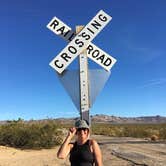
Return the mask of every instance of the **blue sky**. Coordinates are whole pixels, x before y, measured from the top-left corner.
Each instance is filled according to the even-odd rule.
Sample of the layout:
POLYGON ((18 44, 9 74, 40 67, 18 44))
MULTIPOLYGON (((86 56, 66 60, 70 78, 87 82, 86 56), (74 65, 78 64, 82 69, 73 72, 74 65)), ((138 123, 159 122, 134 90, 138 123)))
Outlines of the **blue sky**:
MULTIPOLYGON (((30 0, 19 0, 11 1, 7 0, 0 2, 0 18, 1 22, 0 33, 0 41, 1 45, 0 54, 0 120, 23 118, 24 119, 36 119, 66 117, 75 117, 80 115, 71 100, 60 83, 53 69, 49 66, 49 62, 65 47, 67 43, 47 29, 46 26, 51 19, 56 16, 74 29, 76 25, 86 25, 97 13, 101 9, 113 17, 112 21, 107 25, 93 41, 93 43, 118 60, 112 69, 110 77, 103 90, 97 98, 96 101, 90 111, 90 115, 99 114, 104 114, 129 117, 157 115, 166 116, 166 49, 165 45, 166 41, 166 0, 109 0, 111 1, 88 0, 80 1, 72 0, 68 1, 64 0, 59 1, 51 0, 38 0, 34 1, 30 0)), ((101 68, 90 61, 89 68, 101 68)), ((69 67, 69 70, 77 67, 76 60, 69 67)))

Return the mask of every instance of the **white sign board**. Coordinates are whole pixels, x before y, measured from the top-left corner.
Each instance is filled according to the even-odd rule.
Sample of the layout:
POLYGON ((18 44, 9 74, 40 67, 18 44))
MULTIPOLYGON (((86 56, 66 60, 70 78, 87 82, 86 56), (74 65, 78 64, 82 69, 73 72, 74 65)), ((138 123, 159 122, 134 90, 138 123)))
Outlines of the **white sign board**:
POLYGON ((112 18, 113 17, 111 17, 103 11, 102 10, 97 13, 97 14, 84 28, 81 32, 77 34, 73 40, 50 62, 50 66, 54 68, 58 73, 62 73, 67 67, 82 51, 87 48, 88 45, 95 37, 106 25, 112 18))
POLYGON ((72 29, 56 17, 55 17, 48 23, 47 28, 53 32, 57 35, 62 37, 64 39, 69 42, 73 40, 72 39, 76 36, 75 32, 71 30, 72 29))
POLYGON ((105 69, 105 70, 110 71, 110 70, 115 63, 116 63, 116 59, 109 55, 105 52, 93 44, 91 42, 87 48, 87 56, 101 66, 105 69))
MULTIPOLYGON (((116 59, 109 55, 105 52, 96 46, 94 44, 90 43, 87 48, 87 55, 90 59, 94 61, 105 69, 105 70, 110 71, 110 70, 115 63, 116 63, 116 59)), ((55 17, 48 23, 47 28, 53 32, 57 35, 62 37, 64 39, 69 42, 76 36, 75 32, 67 25, 60 20, 56 17, 55 17)))

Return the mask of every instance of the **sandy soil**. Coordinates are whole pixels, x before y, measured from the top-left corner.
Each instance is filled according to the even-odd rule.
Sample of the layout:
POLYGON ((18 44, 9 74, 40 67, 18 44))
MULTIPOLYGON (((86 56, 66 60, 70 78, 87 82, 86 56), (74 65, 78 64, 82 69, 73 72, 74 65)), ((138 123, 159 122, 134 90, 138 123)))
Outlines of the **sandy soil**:
MULTIPOLYGON (((153 143, 154 142, 148 142, 147 140, 130 138, 114 138, 102 136, 93 136, 99 143, 102 150, 104 166, 132 166, 136 165, 153 166, 166 166, 166 145, 164 142, 162 143, 157 142, 153 143)), ((23 150, 2 146, 0 146, 0 166, 68 166, 70 165, 68 159, 68 158, 64 160, 57 159, 56 154, 59 147, 56 147, 52 149, 32 150, 23 150)))

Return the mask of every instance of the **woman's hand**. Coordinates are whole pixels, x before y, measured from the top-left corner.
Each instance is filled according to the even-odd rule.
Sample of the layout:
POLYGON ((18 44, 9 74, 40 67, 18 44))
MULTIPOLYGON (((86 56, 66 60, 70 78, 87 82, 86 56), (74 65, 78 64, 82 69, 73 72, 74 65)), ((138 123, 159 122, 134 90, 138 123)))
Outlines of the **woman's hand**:
POLYGON ((77 130, 75 127, 73 127, 69 129, 68 136, 72 138, 73 138, 77 130))

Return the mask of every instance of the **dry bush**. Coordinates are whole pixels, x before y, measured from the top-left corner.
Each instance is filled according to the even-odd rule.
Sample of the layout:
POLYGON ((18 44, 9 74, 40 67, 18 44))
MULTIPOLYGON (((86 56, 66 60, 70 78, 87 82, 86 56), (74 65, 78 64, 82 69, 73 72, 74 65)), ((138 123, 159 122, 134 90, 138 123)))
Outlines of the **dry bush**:
MULTIPOLYGON (((0 125, 0 145, 6 145, 14 147, 25 148, 50 148, 56 145, 57 145, 61 144, 69 128, 74 125, 70 124, 58 123, 53 120, 48 120, 37 122, 39 121, 33 121, 26 123, 21 119, 20 119, 16 121, 8 121, 8 123, 3 125, 0 125)), ((166 124, 110 124, 96 123, 92 123, 92 134, 103 135, 111 136, 116 137, 128 137, 147 138, 151 138, 151 140, 166 139, 166 124)))
POLYGON ((159 133, 160 138, 165 139, 166 141, 166 125, 164 125, 160 128, 159 133))
POLYGON ((151 141, 155 141, 159 140, 159 137, 156 135, 152 135, 151 137, 151 141))
POLYGON ((92 124, 92 130, 93 134, 98 134, 111 136, 118 137, 127 137, 144 138, 151 138, 152 135, 154 135, 159 138, 156 139, 166 139, 166 124, 92 124))
POLYGON ((32 124, 21 122, 23 121, 11 121, 4 125, 1 125, 0 128, 0 145, 6 145, 19 148, 50 148, 61 143, 63 138, 62 137, 62 132, 58 130, 59 126, 55 123, 51 121, 46 122, 42 123, 32 123, 32 124))

